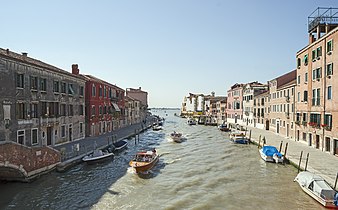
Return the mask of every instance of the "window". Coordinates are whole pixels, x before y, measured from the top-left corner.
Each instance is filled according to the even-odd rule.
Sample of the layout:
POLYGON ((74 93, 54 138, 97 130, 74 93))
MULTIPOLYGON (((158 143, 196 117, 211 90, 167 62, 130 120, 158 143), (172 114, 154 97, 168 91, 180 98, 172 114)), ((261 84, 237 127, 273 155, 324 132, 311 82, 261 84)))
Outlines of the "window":
POLYGON ((69 104, 71 105, 68 105, 68 116, 73 116, 73 105, 69 104))
POLYGON ((65 125, 62 125, 61 128, 61 138, 65 138, 66 134, 66 129, 65 125))
POLYGON ((38 118, 38 104, 32 103, 34 104, 30 104, 30 117, 33 118, 38 118))
POLYGON ((103 112, 102 107, 102 106, 99 106, 99 114, 102 115, 102 110, 103 112))
POLYGON ((317 126, 320 125, 321 119, 321 115, 319 114, 310 114, 310 121, 311 123, 315 123, 317 126))
POLYGON ((62 116, 66 116, 66 104, 61 104, 60 107, 60 115, 62 116))
POLYGON ((99 97, 102 97, 103 95, 102 85, 101 87, 100 85, 99 90, 99 97))
POLYGON ((327 99, 330 100, 332 99, 332 86, 328 86, 327 89, 327 99))
POLYGON ((324 117, 324 125, 329 126, 327 127, 332 128, 332 115, 330 114, 325 114, 324 117))
POLYGON ((40 91, 44 91, 45 92, 46 91, 47 83, 46 79, 44 78, 40 78, 40 91))
POLYGON ((73 84, 68 84, 68 94, 70 95, 74 95, 75 92, 74 91, 73 84))
POLYGON ((313 89, 312 92, 312 106, 318 105, 316 106, 320 105, 320 88, 316 89, 313 89))
POLYGON ((82 86, 80 86, 79 94, 80 96, 84 96, 84 87, 82 86))
POLYGON ((327 53, 330 53, 333 49, 333 40, 329 40, 327 43, 327 53))
POLYGON ((296 113, 296 121, 299 122, 300 122, 300 113, 296 113))
POLYGON ((32 76, 30 78, 30 89, 33 90, 38 90, 38 77, 32 76))
POLYGON ((299 58, 297 58, 297 68, 300 68, 301 64, 301 59, 299 58))
POLYGON ((307 53, 304 57, 304 64, 305 66, 308 65, 308 55, 307 53))
POLYGON ((84 105, 79 105, 79 115, 84 115, 83 106, 84 105))
POLYGON ((316 68, 318 69, 314 69, 312 73, 313 73, 312 78, 314 80, 322 78, 321 77, 321 68, 316 68))
POLYGON ((300 84, 301 78, 300 80, 300 75, 298 75, 297 80, 297 84, 300 84))
POLYGON ((307 122, 307 113, 303 113, 303 120, 302 118, 303 122, 307 122))
POLYGON ((16 105, 16 119, 25 119, 26 117, 26 112, 25 103, 21 102, 18 102, 16 105))
POLYGON ((94 84, 93 83, 92 90, 92 97, 95 97, 96 95, 96 88, 94 84))
POLYGON ((79 126, 80 134, 84 133, 83 132, 83 123, 81 122, 80 121, 79 126))
POLYGON ((96 111, 95 106, 92 106, 91 111, 91 116, 95 116, 96 115, 96 111))
POLYGON ((107 95, 107 91, 105 85, 104 87, 104 97, 108 96, 107 95))
POLYGON ((300 102, 300 92, 298 92, 297 95, 297 102, 300 102))
POLYGON ((41 116, 43 117, 47 117, 48 115, 47 110, 47 106, 48 106, 47 102, 41 102, 41 116))
POLYGON ((58 93, 60 89, 59 86, 59 81, 54 81, 53 84, 53 91, 57 93, 58 93))
POLYGON ((66 89, 67 85, 65 82, 62 82, 61 85, 61 93, 65 93, 64 94, 66 93, 66 89))
POLYGON ((322 47, 320 46, 321 47, 317 47, 316 55, 318 59, 321 55, 322 57, 322 47))
POLYGON ((18 130, 17 133, 17 143, 24 145, 25 139, 25 130, 18 130))
POLYGON ((308 100, 308 91, 304 91, 304 95, 303 98, 304 102, 307 102, 308 100))
POLYGON ((16 77, 16 82, 17 86, 16 87, 20 88, 24 88, 24 74, 17 74, 16 77))
POLYGON ((327 65, 327 69, 326 73, 327 77, 329 75, 333 75, 333 63, 331 63, 327 65))
POLYGON ((309 82, 308 81, 308 73, 305 73, 304 80, 305 83, 309 82))
POLYGON ((316 61, 315 60, 317 56, 316 55, 316 50, 312 50, 312 58, 311 56, 312 61, 316 61))
POLYGON ((35 128, 31 130, 31 144, 34 145, 38 144, 38 130, 39 129, 35 128))

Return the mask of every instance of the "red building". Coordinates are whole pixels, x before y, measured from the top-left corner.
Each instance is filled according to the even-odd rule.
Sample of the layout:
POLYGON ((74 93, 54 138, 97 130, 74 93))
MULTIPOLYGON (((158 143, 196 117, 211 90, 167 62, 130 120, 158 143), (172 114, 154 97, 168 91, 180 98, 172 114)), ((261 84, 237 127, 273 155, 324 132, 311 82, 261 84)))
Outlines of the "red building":
MULTIPOLYGON (((124 89, 120 88, 105 81, 97 78, 91 75, 82 75, 86 81, 85 86, 85 92, 86 90, 85 98, 86 130, 86 136, 95 136, 103 134, 119 128, 124 126, 124 112, 125 104, 124 99, 125 93, 124 89)), ((78 64, 74 64, 72 67, 72 74, 79 74, 78 64)))

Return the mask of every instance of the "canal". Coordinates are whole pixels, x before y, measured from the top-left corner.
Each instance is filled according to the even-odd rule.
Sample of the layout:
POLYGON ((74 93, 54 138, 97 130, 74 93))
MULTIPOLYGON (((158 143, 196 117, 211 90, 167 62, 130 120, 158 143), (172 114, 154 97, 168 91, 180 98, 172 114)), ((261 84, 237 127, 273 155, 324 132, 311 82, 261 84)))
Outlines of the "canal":
POLYGON ((92 165, 81 164, 64 173, 52 172, 31 183, 0 183, 0 209, 308 209, 322 209, 320 205, 303 192, 293 180, 297 173, 296 169, 289 165, 278 165, 264 162, 260 157, 256 145, 236 145, 231 142, 227 133, 219 132, 216 127, 202 126, 188 126, 185 119, 174 116, 174 111, 157 110, 152 113, 166 118, 163 131, 154 131, 150 130, 140 135, 140 140, 135 146, 135 140, 130 138, 128 149, 116 155, 113 160, 102 164, 92 165), (129 168, 128 163, 138 150, 155 147, 161 156, 159 162, 150 173, 139 177, 129 168), (175 143, 170 141, 169 134, 174 131, 182 132, 186 139, 183 143, 175 143))

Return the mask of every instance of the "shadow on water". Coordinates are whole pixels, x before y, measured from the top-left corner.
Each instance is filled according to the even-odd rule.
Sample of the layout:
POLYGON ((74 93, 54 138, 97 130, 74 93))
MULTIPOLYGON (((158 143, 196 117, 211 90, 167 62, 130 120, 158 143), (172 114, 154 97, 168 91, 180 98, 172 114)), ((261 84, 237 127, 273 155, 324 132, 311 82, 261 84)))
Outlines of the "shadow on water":
MULTIPOLYGON (((99 201, 102 196, 107 192, 118 197, 120 193, 109 188, 122 177, 126 175, 129 167, 129 162, 138 151, 152 149, 158 147, 165 138, 164 132, 154 132, 150 130, 142 133, 139 140, 132 138, 128 139, 128 147, 124 150, 120 151, 110 160, 100 163, 89 165, 83 163, 78 165, 63 173, 52 172, 38 179, 31 183, 24 183, 0 182, 0 195, 1 193, 0 209, 84 209, 88 209, 99 201)), ((147 174, 140 178, 149 179, 156 177, 161 171, 165 166, 164 162, 160 159, 159 163, 147 174)))

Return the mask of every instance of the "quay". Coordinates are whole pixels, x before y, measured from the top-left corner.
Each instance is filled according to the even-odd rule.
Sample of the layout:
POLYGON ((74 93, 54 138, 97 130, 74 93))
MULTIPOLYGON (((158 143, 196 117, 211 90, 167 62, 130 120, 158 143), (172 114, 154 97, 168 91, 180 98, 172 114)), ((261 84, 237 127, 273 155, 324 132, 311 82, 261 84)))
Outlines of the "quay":
POLYGON ((247 136, 249 136, 249 132, 251 129, 251 141, 256 144, 260 143, 259 142, 259 138, 263 139, 264 137, 266 140, 266 145, 270 145, 275 146, 278 150, 282 141, 283 143, 283 147, 281 151, 284 152, 285 146, 287 142, 288 145, 286 157, 289 162, 296 167, 298 167, 300 156, 301 151, 303 151, 303 155, 300 167, 303 171, 305 168, 306 160, 306 156, 309 152, 309 158, 307 166, 307 170, 323 177, 330 185, 334 187, 336 176, 338 172, 338 157, 330 154, 329 152, 325 152, 321 150, 310 147, 304 142, 296 141, 293 139, 286 138, 282 136, 266 130, 251 127, 247 127, 247 136))

